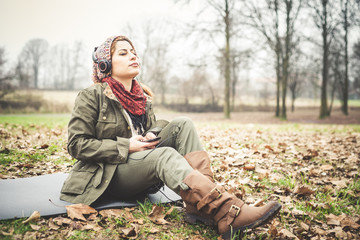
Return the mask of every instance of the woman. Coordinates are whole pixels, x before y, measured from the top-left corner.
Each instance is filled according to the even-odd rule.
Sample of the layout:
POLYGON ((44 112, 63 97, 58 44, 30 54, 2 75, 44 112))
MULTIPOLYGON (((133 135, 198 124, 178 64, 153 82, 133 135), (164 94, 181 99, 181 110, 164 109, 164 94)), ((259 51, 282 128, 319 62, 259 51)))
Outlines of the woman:
POLYGON ((114 36, 109 38, 99 47, 95 49, 93 56, 93 77, 94 85, 81 91, 76 99, 71 119, 68 126, 69 139, 67 148, 70 154, 78 160, 72 169, 62 188, 61 199, 74 203, 91 204, 106 192, 121 199, 128 198, 143 192, 155 184, 163 182, 171 189, 180 195, 186 204, 186 211, 188 219, 217 224, 219 232, 226 238, 242 230, 256 227, 264 223, 277 214, 282 206, 276 202, 271 202, 262 207, 250 207, 239 199, 225 191, 223 187, 219 186, 214 183, 208 155, 203 149, 193 124, 188 118, 178 118, 169 123, 163 120, 156 120, 152 107, 151 100, 152 93, 146 88, 141 86, 135 79, 140 70, 139 60, 132 42, 124 36, 114 36), (161 137, 161 141, 146 142, 156 137, 161 137))

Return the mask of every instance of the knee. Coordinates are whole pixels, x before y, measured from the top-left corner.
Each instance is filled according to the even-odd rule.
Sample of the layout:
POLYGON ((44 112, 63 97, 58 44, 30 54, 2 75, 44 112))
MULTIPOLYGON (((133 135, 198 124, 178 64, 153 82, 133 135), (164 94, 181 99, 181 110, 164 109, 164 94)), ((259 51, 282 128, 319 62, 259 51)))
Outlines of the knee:
POLYGON ((170 159, 175 156, 179 155, 179 154, 174 148, 170 147, 160 147, 162 148, 157 148, 161 151, 159 155, 161 157, 159 158, 165 159, 163 158, 167 159, 170 159))
POLYGON ((188 117, 182 116, 183 117, 178 117, 173 120, 173 124, 174 123, 178 125, 185 125, 183 126, 187 125, 192 126, 194 125, 192 120, 188 117))

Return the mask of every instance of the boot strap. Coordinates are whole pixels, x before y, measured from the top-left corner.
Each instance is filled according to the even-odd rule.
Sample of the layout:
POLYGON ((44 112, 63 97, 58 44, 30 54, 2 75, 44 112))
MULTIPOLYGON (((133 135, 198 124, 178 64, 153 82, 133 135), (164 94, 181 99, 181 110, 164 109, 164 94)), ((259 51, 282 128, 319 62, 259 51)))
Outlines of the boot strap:
POLYGON ((236 205, 232 204, 228 210, 227 211, 227 207, 223 207, 218 211, 214 217, 214 219, 217 223, 221 219, 226 215, 227 219, 227 223, 229 226, 240 213, 242 208, 236 205))
POLYGON ((220 198, 222 195, 222 191, 215 187, 215 188, 211 190, 208 194, 197 203, 197 210, 200 211, 203 207, 207 205, 213 201, 220 198))

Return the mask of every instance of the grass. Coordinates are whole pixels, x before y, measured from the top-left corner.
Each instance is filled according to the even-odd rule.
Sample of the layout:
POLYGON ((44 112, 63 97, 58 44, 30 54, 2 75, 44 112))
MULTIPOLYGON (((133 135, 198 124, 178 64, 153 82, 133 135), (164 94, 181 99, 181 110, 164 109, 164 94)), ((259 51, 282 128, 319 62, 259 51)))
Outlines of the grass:
MULTIPOLYGON (((354 142, 345 142, 350 137, 357 136, 360 131, 360 125, 325 125, 284 124, 276 125, 243 125, 232 122, 222 123, 210 122, 203 126, 199 126, 199 136, 215 136, 204 144, 213 157, 212 166, 216 176, 221 176, 225 185, 228 180, 251 178, 251 183, 242 185, 246 193, 245 200, 251 197, 257 200, 278 197, 291 197, 291 202, 285 205, 291 210, 296 209, 304 211, 307 215, 294 219, 292 214, 281 211, 279 217, 280 221, 278 228, 292 230, 302 222, 310 221, 314 225, 318 224, 314 219, 321 222, 320 227, 326 224, 326 216, 330 214, 339 215, 344 213, 349 216, 360 215, 360 201, 358 197, 360 192, 360 175, 349 177, 346 173, 351 172, 355 163, 350 164, 342 161, 350 154, 359 154, 354 142), (240 168, 230 169, 226 171, 220 170, 224 160, 229 155, 236 160, 237 153, 243 157, 237 160, 247 163, 255 163, 257 167, 270 170, 270 176, 259 179, 255 171, 245 171, 240 168), (328 171, 324 180, 328 187, 314 184, 313 180, 317 178, 322 179, 322 175, 315 177, 308 172, 299 169, 314 167, 316 171, 322 164, 329 164, 343 169, 328 171), (293 193, 295 187, 302 184, 308 185, 315 193, 311 196, 299 196, 293 193), (346 187, 336 188, 331 185, 331 178, 346 178, 349 183, 346 187), (320 155, 309 160, 302 160, 303 156, 308 154, 308 148, 318 151, 320 155), (342 142, 329 142, 334 137, 342 142), (277 182, 270 178, 273 174, 277 176, 277 182), (279 143, 286 143, 286 147, 279 147, 279 143), (328 156, 327 154, 332 148, 336 149, 328 156), (266 145, 270 146, 274 151, 267 150, 266 145), (215 146, 208 144, 210 140, 215 146), (322 154, 326 147, 326 154, 322 154)), ((36 171, 31 167, 51 163, 57 171, 68 171, 75 160, 70 158, 66 152, 66 126, 70 115, 57 115, 12 115, 0 116, 0 129, 8 131, 10 138, 3 131, 0 153, 0 174, 24 178, 27 171, 36 171), (45 148, 40 148, 45 142, 49 146, 45 148)), ((153 205, 149 200, 139 204, 132 212, 134 218, 145 220, 138 233, 139 238, 172 239, 185 239, 200 235, 205 239, 218 239, 218 233, 212 228, 201 224, 193 225, 183 223, 183 212, 176 208, 172 212, 166 219, 170 224, 165 227, 153 224, 148 216, 152 209, 153 205), (153 233, 153 228, 159 228, 159 232, 153 233)), ((130 226, 129 218, 119 217, 106 220, 110 228, 99 231, 87 230, 75 230, 70 233, 61 234, 67 228, 63 227, 57 233, 53 233, 55 238, 80 239, 106 238, 111 239, 119 235, 121 228, 130 226)), ((28 224, 22 224, 22 219, 0 221, 0 231, 8 232, 14 228, 14 234, 24 235, 33 231, 28 224)), ((239 235, 237 239, 273 239, 265 230, 247 232, 239 235)), ((171 208, 172 204, 157 204, 165 208, 165 212, 171 208)), ((50 232, 46 224, 40 231, 46 233, 50 232)), ((5 236, 0 233, 0 238, 12 240, 12 236, 5 236)), ((99 224, 106 224, 105 220, 98 219, 99 224)), ((308 235, 301 234, 302 238, 307 239, 308 235)), ((48 169, 48 164, 42 169, 48 169)))
POLYGON ((70 118, 70 114, 32 114, 14 115, 11 114, 7 115, 0 115, 0 124, 3 124, 6 128, 9 124, 15 126, 20 125, 31 129, 35 127, 36 126, 45 126, 51 129, 51 128, 62 127, 66 127, 68 122, 70 118))

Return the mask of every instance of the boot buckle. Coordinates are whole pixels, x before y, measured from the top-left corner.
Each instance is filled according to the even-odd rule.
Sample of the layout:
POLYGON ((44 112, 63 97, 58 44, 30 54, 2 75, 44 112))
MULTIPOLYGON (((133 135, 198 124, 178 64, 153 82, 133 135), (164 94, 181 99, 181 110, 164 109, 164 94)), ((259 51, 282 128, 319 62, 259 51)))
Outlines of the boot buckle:
POLYGON ((215 191, 219 194, 216 198, 217 199, 219 199, 222 195, 221 191, 215 187, 215 188, 210 191, 210 193, 211 193, 215 191))
POLYGON ((232 205, 229 210, 230 213, 233 208, 237 210, 235 217, 236 216, 237 217, 239 215, 241 208, 235 205, 232 205))

